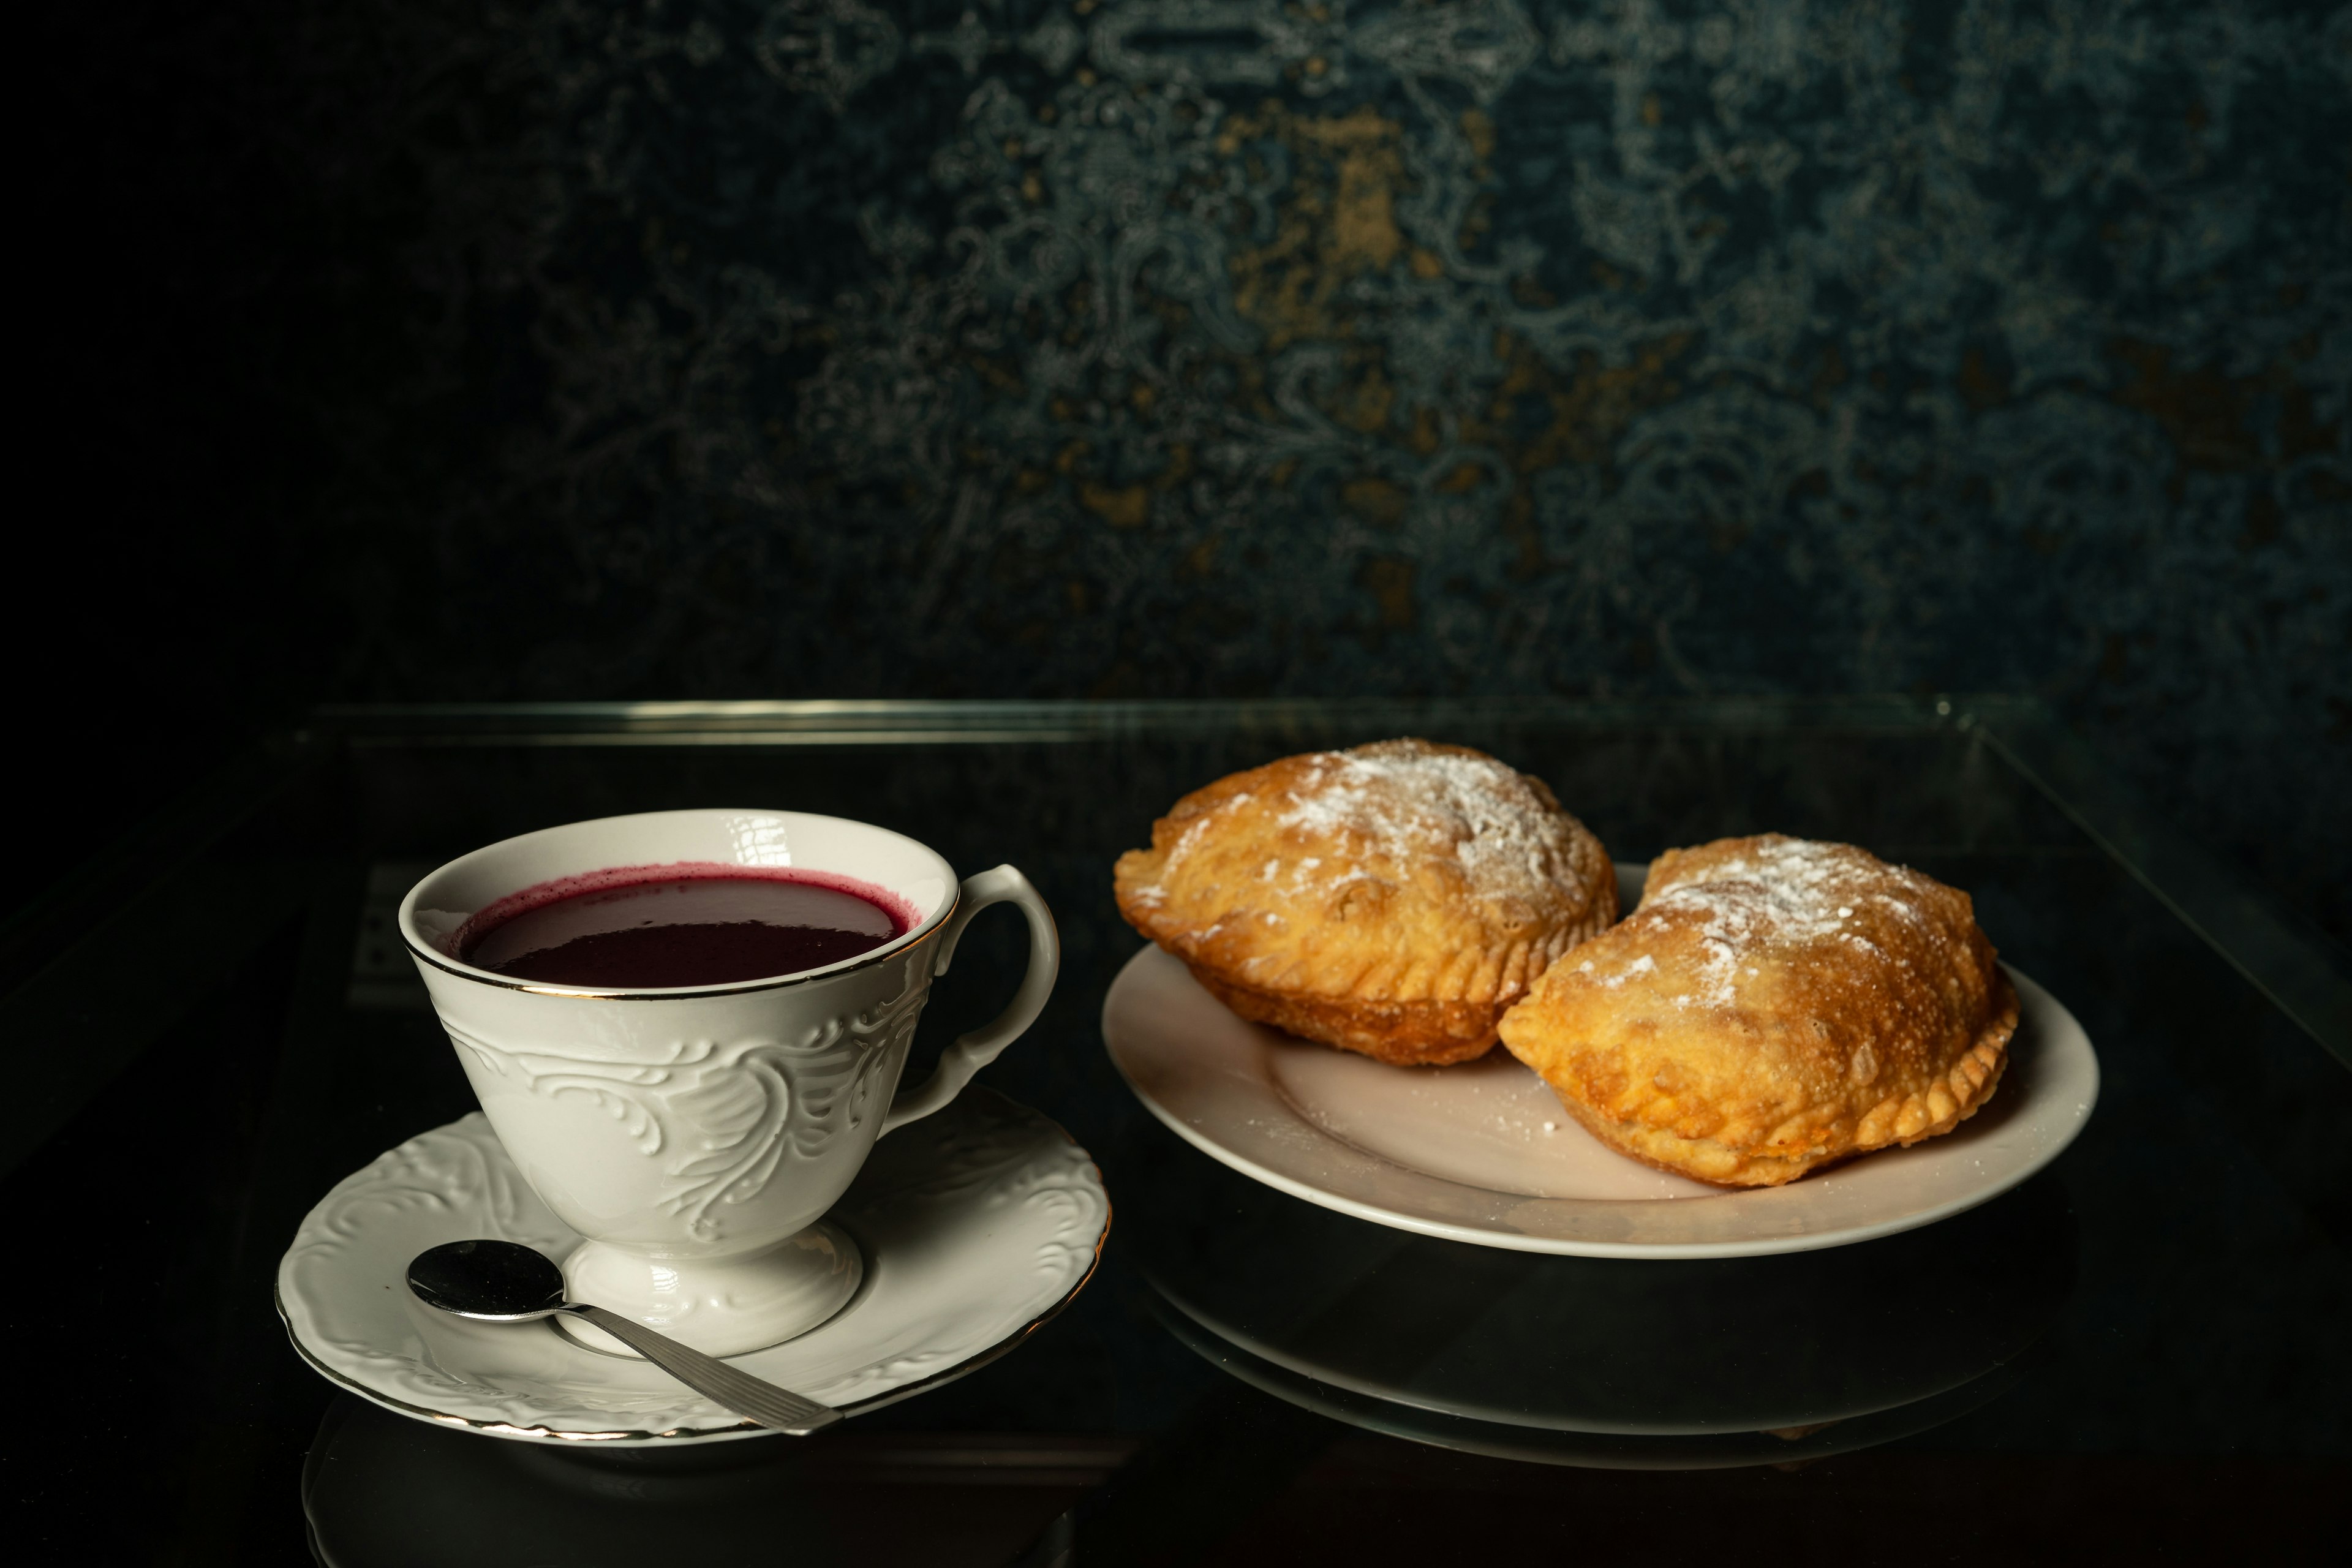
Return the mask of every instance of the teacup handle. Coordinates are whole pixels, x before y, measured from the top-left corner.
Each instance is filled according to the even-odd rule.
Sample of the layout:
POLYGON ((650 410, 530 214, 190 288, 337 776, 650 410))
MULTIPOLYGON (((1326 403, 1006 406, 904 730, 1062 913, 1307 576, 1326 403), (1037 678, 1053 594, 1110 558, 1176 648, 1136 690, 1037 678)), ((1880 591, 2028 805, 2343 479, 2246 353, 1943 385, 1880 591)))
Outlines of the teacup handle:
POLYGON ((943 927, 933 974, 945 974, 965 926, 985 907, 1008 900, 1020 906, 1027 921, 1032 947, 1027 970, 1011 1004, 989 1025, 961 1036, 944 1051, 935 1073, 918 1089, 901 1094, 892 1102, 877 1137, 947 1106, 974 1075, 1030 1026, 1043 1009, 1057 977, 1060 953, 1056 928, 1045 902, 1022 873, 1008 863, 963 879, 959 908, 943 927))

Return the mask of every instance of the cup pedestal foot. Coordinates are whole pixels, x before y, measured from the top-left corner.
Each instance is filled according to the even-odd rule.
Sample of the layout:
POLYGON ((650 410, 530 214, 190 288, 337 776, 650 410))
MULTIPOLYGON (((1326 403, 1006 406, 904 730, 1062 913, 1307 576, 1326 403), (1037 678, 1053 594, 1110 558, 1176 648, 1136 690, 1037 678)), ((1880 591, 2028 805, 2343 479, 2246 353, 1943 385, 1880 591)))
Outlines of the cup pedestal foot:
MULTIPOLYGON (((629 1316, 708 1355, 740 1355, 789 1340, 828 1321, 848 1302, 862 1280, 863 1262, 857 1247, 845 1231, 821 1221, 765 1252, 723 1259, 653 1258, 593 1240, 577 1248, 562 1264, 567 1298, 629 1316)), ((553 1319, 561 1332, 590 1349, 635 1359, 637 1353, 606 1333, 566 1313, 553 1319)))

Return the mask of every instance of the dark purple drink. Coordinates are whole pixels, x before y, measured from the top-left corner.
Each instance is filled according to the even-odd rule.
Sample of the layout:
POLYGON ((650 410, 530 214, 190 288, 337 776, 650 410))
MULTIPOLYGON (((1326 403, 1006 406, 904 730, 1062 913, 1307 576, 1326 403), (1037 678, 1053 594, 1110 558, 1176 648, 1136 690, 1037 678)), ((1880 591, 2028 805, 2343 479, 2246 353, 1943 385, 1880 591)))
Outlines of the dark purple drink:
POLYGON ((798 973, 870 952, 911 930, 910 914, 887 906, 899 901, 879 889, 864 889, 844 878, 711 866, 622 868, 562 880, 504 898, 467 923, 457 944, 463 961, 524 982, 594 989, 644 989, 716 985, 798 973))

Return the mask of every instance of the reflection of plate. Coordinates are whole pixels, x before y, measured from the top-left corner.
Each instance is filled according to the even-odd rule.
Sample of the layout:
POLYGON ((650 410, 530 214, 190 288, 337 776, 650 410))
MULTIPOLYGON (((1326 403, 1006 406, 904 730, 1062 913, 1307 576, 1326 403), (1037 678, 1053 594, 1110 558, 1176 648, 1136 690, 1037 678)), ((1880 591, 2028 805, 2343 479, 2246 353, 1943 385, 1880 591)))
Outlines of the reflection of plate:
POLYGON ((2062 1004, 2013 969, 2021 1017, 2002 1086, 1984 1110, 1953 1132, 1907 1149, 1881 1152, 1780 1188, 1727 1191, 1655 1171, 1610 1151, 1580 1129, 1537 1076, 1499 1047, 1478 1061, 1451 1068, 1400 1068, 1293 1038, 1238 1018, 1198 985, 1180 960, 1148 946, 1125 965, 1106 999, 1102 1026, 1112 1058, 1139 1097, 1165 1124, 1216 1159, 1281 1191, 1367 1220, 1436 1237, 1517 1250, 1613 1258, 1730 1258, 1838 1247, 1929 1224, 1972 1207, 2022 1182, 2061 1152, 2085 1124, 2098 1090, 2098 1063, 2085 1033, 2062 1004))
MULTIPOLYGON (((1198 1345, 1199 1336, 1328 1395, 1359 1395, 1391 1430, 1403 1407, 1479 1426, 1522 1428, 1518 1441, 1553 1443, 1540 1433, 1675 1439, 1811 1429, 1928 1405, 2013 1361, 2043 1330, 2063 1300, 2072 1274, 2072 1225, 2054 1178, 2033 1183, 1947 1225, 1857 1247, 1791 1255, 1694 1261, 1549 1258, 1410 1235, 1300 1203, 1223 1169, 1152 1128, 1121 1149, 1130 1244, 1151 1286, 1198 1345)), ((1565 1453, 1618 1451, 1582 1443, 1565 1453)))
POLYGON ((2009 1366, 1995 1367, 1967 1384, 1913 1405, 1821 1426, 1682 1436, 1613 1435, 1510 1426, 1391 1403, 1327 1384, 1264 1360, 1219 1339, 1161 1304, 1157 1312, 1181 1342, 1242 1381, 1303 1408, 1351 1426, 1447 1448, 1521 1461, 1605 1469, 1706 1469, 1810 1460, 1891 1442, 1940 1426, 1991 1401, 2018 1381, 2009 1366))
MULTIPOLYGON (((509 1438, 625 1445, 761 1436, 762 1430, 693 1394, 648 1363, 583 1349, 543 1322, 513 1326, 467 1322, 420 1306, 404 1286, 407 1262, 431 1245, 473 1236, 525 1241, 560 1258, 581 1242, 522 1182, 488 1123, 478 1112, 404 1143, 335 1186, 310 1215, 278 1268, 278 1303, 299 1351, 332 1381, 399 1413, 509 1438)), ((1045 1117, 974 1086, 950 1106, 881 1142, 829 1217, 856 1237, 868 1263, 860 1290, 836 1317, 791 1342, 730 1360, 753 1373, 855 1415, 961 1375, 1008 1351, 1075 1295, 1092 1271, 1109 1218, 1107 1196, 1089 1156, 1045 1117)))

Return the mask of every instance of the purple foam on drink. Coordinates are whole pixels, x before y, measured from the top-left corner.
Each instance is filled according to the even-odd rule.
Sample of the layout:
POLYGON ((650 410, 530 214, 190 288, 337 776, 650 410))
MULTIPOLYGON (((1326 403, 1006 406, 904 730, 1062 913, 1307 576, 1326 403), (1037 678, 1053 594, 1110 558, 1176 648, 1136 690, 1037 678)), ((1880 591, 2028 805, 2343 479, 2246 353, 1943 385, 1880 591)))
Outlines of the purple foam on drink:
POLYGON ((457 957, 478 967, 530 983, 600 989, 657 989, 724 984, 790 975, 843 962, 885 946, 920 924, 920 913, 896 893, 839 874, 797 868, 755 868, 713 861, 605 868, 551 880, 499 899, 467 920, 452 942, 457 957))

